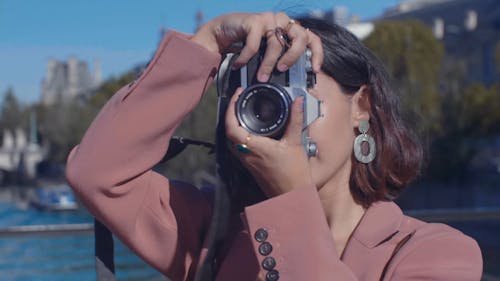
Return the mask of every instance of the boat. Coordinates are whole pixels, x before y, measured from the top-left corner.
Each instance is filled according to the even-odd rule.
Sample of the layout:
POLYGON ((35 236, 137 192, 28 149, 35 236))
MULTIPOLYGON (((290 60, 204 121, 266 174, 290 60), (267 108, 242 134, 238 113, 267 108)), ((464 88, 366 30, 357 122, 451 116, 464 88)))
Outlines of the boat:
POLYGON ((31 206, 37 209, 45 211, 70 211, 78 209, 78 205, 75 196, 68 185, 58 185, 58 186, 44 187, 37 188, 31 197, 29 201, 31 206))

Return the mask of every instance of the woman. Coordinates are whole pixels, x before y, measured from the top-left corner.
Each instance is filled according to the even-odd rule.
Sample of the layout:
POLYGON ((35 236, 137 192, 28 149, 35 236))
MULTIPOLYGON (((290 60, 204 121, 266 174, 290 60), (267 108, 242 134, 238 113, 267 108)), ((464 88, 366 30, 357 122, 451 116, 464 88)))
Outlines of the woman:
POLYGON ((221 57, 233 43, 246 42, 236 63, 238 68, 257 52, 261 38, 267 38, 268 47, 257 77, 266 82, 273 68, 284 71, 294 63, 307 47, 312 50, 312 66, 317 75, 317 84, 310 92, 321 101, 321 116, 309 126, 309 134, 318 146, 318 156, 308 158, 301 143, 302 118, 301 99, 294 101, 291 119, 282 138, 277 140, 250 134, 239 125, 234 112, 234 104, 239 92, 233 96, 226 117, 226 135, 231 142, 245 148, 248 153, 234 152, 255 179, 267 200, 248 206, 231 221, 231 228, 218 263, 217 280, 480 280, 482 267, 481 254, 475 241, 456 230, 442 224, 428 224, 403 215, 400 209, 391 202, 405 185, 417 175, 421 157, 420 147, 402 123, 398 114, 396 97, 389 88, 384 70, 371 53, 344 29, 316 21, 295 22, 284 13, 264 13, 260 14, 229 14, 211 20, 192 37, 171 31, 163 39, 151 63, 138 80, 118 91, 104 107, 89 128, 80 145, 74 148, 68 158, 66 175, 76 193, 98 219, 105 223, 119 238, 144 259, 172 280, 193 280, 197 268, 207 254, 204 245, 210 221, 212 207, 210 198, 189 184, 171 181, 150 170, 166 153, 168 140, 181 121, 195 106, 217 70, 221 57), (359 135, 376 143, 367 151, 354 141, 359 135), (291 40, 291 45, 283 55, 283 40, 276 31, 284 32, 291 40))

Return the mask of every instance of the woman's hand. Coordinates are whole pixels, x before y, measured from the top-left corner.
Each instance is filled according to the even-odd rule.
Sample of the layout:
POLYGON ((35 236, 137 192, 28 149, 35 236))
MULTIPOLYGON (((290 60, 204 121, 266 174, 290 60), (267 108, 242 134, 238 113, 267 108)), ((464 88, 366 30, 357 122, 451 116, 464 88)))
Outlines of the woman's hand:
MULTIPOLYGON (((245 14, 241 13, 224 15, 210 21, 206 24, 193 36, 191 40, 214 52, 224 54, 234 43, 244 43, 244 47, 235 63, 236 66, 242 66, 258 52, 262 38, 267 38, 267 48, 257 74, 258 80, 262 82, 267 82, 271 73, 276 65, 278 70, 285 71, 297 61, 308 47, 312 52, 312 61, 313 71, 320 72, 323 56, 321 41, 318 36, 302 27, 299 23, 292 20, 284 13, 245 14), (277 29, 285 32, 290 41, 284 54, 284 40, 278 37, 276 33, 277 29)), ((239 125, 235 113, 235 103, 242 90, 240 89, 233 95, 226 114, 226 134, 229 140, 236 144, 246 144, 250 150, 249 154, 233 151, 240 160, 252 174, 263 191, 269 197, 276 196, 300 187, 314 187, 308 160, 302 142, 303 111, 302 98, 298 99, 293 103, 290 121, 283 137, 279 140, 250 134, 239 125)))
POLYGON ((323 56, 321 42, 318 36, 293 21, 284 13, 267 13, 254 14, 236 13, 220 16, 208 22, 198 30, 199 31, 190 39, 211 51, 223 54, 235 43, 244 43, 244 47, 235 63, 237 67, 246 64, 251 57, 259 50, 260 44, 262 38, 267 38, 267 49, 257 75, 259 81, 266 82, 275 66, 281 71, 287 70, 303 53, 307 46, 312 50, 312 61, 313 71, 319 72, 322 64, 323 56), (281 28, 286 31, 287 35, 291 41, 291 46, 282 56, 283 44, 275 34, 276 28, 281 28))
POLYGON ((276 196, 298 188, 314 187, 308 160, 302 141, 303 113, 303 98, 298 98, 292 103, 291 116, 284 135, 280 140, 277 140, 266 137, 256 135, 252 135, 242 127, 239 124, 235 114, 235 105, 238 97, 242 91, 240 87, 232 97, 226 115, 226 134, 229 140, 234 144, 245 144, 248 148, 250 152, 246 154, 239 151, 233 145, 233 152, 250 172, 256 180, 263 192, 269 197, 276 196))

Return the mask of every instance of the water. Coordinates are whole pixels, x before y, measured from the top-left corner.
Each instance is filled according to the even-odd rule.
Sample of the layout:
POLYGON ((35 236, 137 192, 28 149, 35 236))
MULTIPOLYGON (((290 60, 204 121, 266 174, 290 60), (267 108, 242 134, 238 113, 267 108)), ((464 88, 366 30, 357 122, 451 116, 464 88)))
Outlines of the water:
MULTIPOLYGON (((53 236, 43 235, 0 238, 0 281, 59 281, 73 280, 84 281, 96 280, 94 260, 94 239, 92 234, 74 234, 53 236)), ((484 220, 482 221, 465 221, 448 223, 477 240, 482 250, 484 262, 484 273, 483 280, 500 280, 500 240, 498 236, 500 232, 500 220, 484 220)), ((19 225, 92 223, 93 218, 85 212, 64 212, 60 213, 40 212, 33 209, 23 211, 10 204, 0 203, 0 227, 19 225)), ((153 280, 164 280, 161 275, 142 261, 115 238, 115 264, 118 280, 136 281, 153 280)))
MULTIPOLYGON (((69 235, 58 235, 54 236, 44 235, 0 237, 0 281, 37 281, 96 280, 94 250, 94 238, 92 234, 73 234, 69 235)), ((83 212, 63 212, 59 213, 49 212, 40 212, 33 209, 21 210, 10 204, 0 203, 0 227, 20 225, 92 223, 94 218, 83 212)), ((142 261, 120 242, 115 239, 115 264, 118 280, 157 280, 162 276, 142 261)))

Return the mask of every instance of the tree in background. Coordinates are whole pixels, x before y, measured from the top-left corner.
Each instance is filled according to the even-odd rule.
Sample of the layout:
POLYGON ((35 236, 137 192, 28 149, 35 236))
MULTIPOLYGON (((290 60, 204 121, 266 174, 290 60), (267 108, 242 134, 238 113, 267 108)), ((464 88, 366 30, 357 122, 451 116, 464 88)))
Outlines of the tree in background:
MULTIPOLYGON (((204 178, 210 175, 215 175, 215 154, 208 154, 209 150, 204 147, 188 146, 185 152, 173 159, 159 170, 171 178, 179 179, 200 185, 204 178)), ((213 84, 207 91, 202 98, 199 105, 194 109, 180 125, 174 134, 175 135, 189 138, 212 143, 215 143, 215 134, 217 110, 217 89, 213 84)))
POLYGON ((132 82, 138 75, 137 70, 131 70, 115 78, 115 77, 109 79, 102 84, 96 92, 90 99, 88 102, 88 105, 98 111, 111 97, 115 93, 121 88, 126 85, 132 82))
POLYGON ((500 88, 498 84, 488 87, 482 84, 476 83, 465 88, 460 99, 456 99, 451 101, 456 108, 457 116, 456 124, 457 130, 469 138, 485 138, 497 135, 500 131, 500 112, 499 108, 500 102, 500 88))
POLYGON ((25 110, 18 100, 12 88, 8 88, 4 95, 3 101, 1 107, 0 118, 0 122, 2 129, 7 129, 13 132, 18 128, 27 129, 27 114, 25 110))
POLYGON ((442 109, 443 121, 443 129, 433 142, 430 151, 432 156, 426 176, 435 180, 465 182, 471 162, 484 145, 498 135, 500 131, 500 112, 498 108, 500 101, 500 88, 498 84, 488 87, 479 83, 467 85, 459 76, 450 75, 444 84, 442 109))
POLYGON ((39 104, 34 106, 39 122, 39 130, 41 134, 48 142, 50 146, 50 152, 46 161, 58 163, 65 163, 67 156, 72 148, 79 143, 85 131, 94 117, 96 113, 92 108, 75 100, 70 102, 58 102, 54 104, 48 105, 39 104))
MULTIPOLYGON (((119 76, 109 79, 102 84, 93 96, 80 107, 76 104, 66 105, 59 105, 45 113, 52 115, 46 117, 46 125, 52 123, 52 120, 63 123, 48 130, 51 135, 51 139, 60 144, 59 154, 58 159, 65 155, 67 155, 72 147, 78 144, 90 123, 105 103, 121 88, 130 83, 139 76, 140 71, 144 67, 137 67, 119 76), (56 116, 65 114, 66 113, 73 115, 69 120, 65 120, 56 116), (57 131, 62 132, 60 136, 55 135, 57 131), (61 127, 61 129, 54 129, 57 127, 61 127)), ((192 111, 181 124, 174 134, 179 136, 213 143, 215 138, 215 122, 217 111, 217 96, 215 87, 211 86, 202 98, 199 106, 192 111)), ((215 160, 214 155, 209 155, 207 149, 203 147, 189 146, 185 151, 169 162, 164 164, 159 165, 154 169, 163 174, 167 174, 171 178, 182 179, 188 181, 192 180, 200 175, 214 174, 215 160)))
MULTIPOLYGON (((16 131, 19 129, 23 130, 27 132, 30 109, 22 105, 18 100, 13 89, 9 87, 4 94, 0 109, 0 137, 7 129, 15 137, 17 137, 16 131)), ((28 184, 29 182, 26 177, 24 162, 20 161, 16 168, 15 166, 13 171, 0 171, 0 183, 14 184, 20 186, 28 184)), ((19 157, 23 158, 25 154, 21 153, 19 157)))
POLYGON ((40 132, 50 145, 49 162, 61 163, 65 163, 67 156, 73 147, 77 145, 80 141, 88 127, 99 111, 109 98, 122 87, 134 80, 135 75, 134 71, 130 71, 116 78, 111 78, 104 82, 89 99, 76 99, 69 102, 59 102, 50 105, 38 104, 33 107, 36 112, 40 123, 39 128, 40 132))
POLYGON ((441 114, 440 110, 441 100, 438 89, 439 83, 439 75, 444 53, 444 48, 442 43, 434 38, 432 31, 421 22, 414 20, 404 21, 383 21, 376 24, 374 32, 364 40, 365 44, 382 60, 400 93, 403 106, 403 112, 415 112, 420 118, 417 129, 421 136, 427 138, 441 130, 441 114))
MULTIPOLYGON (((428 148, 427 168, 424 174, 424 179, 431 181, 463 181, 471 162, 479 147, 478 143, 498 134, 500 130, 500 112, 497 107, 500 103, 499 86, 495 85, 489 88, 479 83, 469 84, 467 77, 467 65, 463 59, 447 57, 442 43, 435 39, 430 29, 418 21, 387 21, 377 23, 374 32, 365 40, 365 44, 379 57, 386 66, 400 92, 403 103, 403 112, 415 111, 420 118, 417 129, 428 148)), ((496 60, 500 63, 500 42, 496 50, 496 60)))

